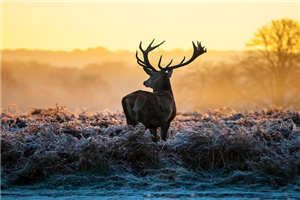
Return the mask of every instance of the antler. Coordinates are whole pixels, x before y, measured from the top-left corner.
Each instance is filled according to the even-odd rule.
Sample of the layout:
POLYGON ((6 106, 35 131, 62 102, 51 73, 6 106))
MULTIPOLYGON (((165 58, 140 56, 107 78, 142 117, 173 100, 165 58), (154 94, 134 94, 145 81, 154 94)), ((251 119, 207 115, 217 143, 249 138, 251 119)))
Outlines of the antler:
POLYGON ((187 65, 197 58, 198 57, 208 51, 207 50, 203 45, 202 47, 201 42, 198 42, 197 40, 197 45, 193 42, 192 41, 193 47, 193 54, 190 59, 185 62, 185 56, 179 64, 171 66, 173 59, 164 67, 161 66, 161 63, 162 57, 161 55, 158 64, 159 68, 165 70, 171 70, 187 65))
POLYGON ((160 43, 156 45, 152 46, 153 42, 154 44, 155 39, 152 40, 152 41, 145 50, 142 47, 142 42, 140 42, 139 47, 140 51, 141 51, 143 56, 143 60, 139 58, 138 53, 138 51, 136 51, 136 55, 137 63, 141 66, 143 67, 147 74, 148 72, 149 74, 149 69, 151 72, 156 71, 157 71, 151 64, 149 60, 148 55, 151 51, 163 44, 166 41, 163 41, 160 43))

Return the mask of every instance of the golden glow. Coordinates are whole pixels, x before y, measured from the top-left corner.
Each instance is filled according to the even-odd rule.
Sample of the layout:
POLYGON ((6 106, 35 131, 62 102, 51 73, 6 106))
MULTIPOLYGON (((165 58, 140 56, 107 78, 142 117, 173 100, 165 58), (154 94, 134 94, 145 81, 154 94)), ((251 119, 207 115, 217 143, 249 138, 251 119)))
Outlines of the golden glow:
POLYGON ((112 1, 90 1, 86 3, 79 1, 34 1, 30 2, 12 1, 7 1, 2 4, 3 25, 1 24, 3 36, 3 41, 0 47, 12 49, 19 48, 62 50, 70 50, 76 48, 86 48, 98 46, 102 46, 112 49, 127 49, 134 50, 140 40, 149 40, 153 38, 160 40, 167 40, 165 48, 189 48, 192 40, 201 40, 211 49, 242 49, 257 28, 274 19, 285 17, 299 20, 300 1, 263 1, 247 1, 243 3, 238 1, 215 1, 208 3, 209 1, 178 1, 174 2, 169 1, 164 3, 144 1, 126 1, 112 1))

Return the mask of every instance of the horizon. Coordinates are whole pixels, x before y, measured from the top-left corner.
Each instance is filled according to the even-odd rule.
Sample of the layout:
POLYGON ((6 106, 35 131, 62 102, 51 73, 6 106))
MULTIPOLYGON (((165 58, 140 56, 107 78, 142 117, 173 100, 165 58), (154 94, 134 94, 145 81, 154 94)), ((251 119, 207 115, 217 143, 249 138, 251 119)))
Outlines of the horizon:
POLYGON ((5 1, 1 3, 2 17, 0 24, 3 28, 3 40, 0 44, 0 50, 13 49, 26 49, 60 51, 71 51, 75 49, 86 49, 100 46, 112 51, 118 51, 127 50, 132 51, 137 49, 139 41, 146 43, 154 38, 158 41, 167 40, 162 49, 167 50, 178 49, 187 50, 191 48, 191 41, 200 40, 208 49, 220 51, 245 51, 245 45, 259 28, 274 19, 285 18, 300 20, 300 1, 293 1, 285 2, 277 1, 273 2, 267 1, 260 2, 256 1, 239 2, 231 1, 203 1, 199 2, 189 1, 177 1, 171 5, 167 2, 161 3, 156 1, 152 3, 148 1, 138 2, 128 0, 124 2, 114 1, 89 1, 85 3, 81 1, 72 2, 66 1, 56 2, 37 2, 5 1), (120 33, 127 36, 120 38, 120 33))
MULTIPOLYGON (((111 49, 107 47, 103 46, 98 46, 82 48, 64 49, 53 49, 33 48, 21 48, 23 47, 17 48, 8 48, 0 49, 0 51, 39 51, 58 52, 66 52, 70 53, 78 51, 85 51, 97 49, 101 49, 105 50, 109 52, 129 52, 131 53, 136 51, 137 49, 138 51, 138 43, 137 46, 135 49, 111 49)), ((247 49, 208 49, 209 52, 243 52, 248 51, 247 49)), ((181 51, 189 51, 193 49, 191 48, 172 48, 166 49, 162 48, 159 50, 164 52, 181 51)), ((204 42, 203 45, 205 46, 204 42)))

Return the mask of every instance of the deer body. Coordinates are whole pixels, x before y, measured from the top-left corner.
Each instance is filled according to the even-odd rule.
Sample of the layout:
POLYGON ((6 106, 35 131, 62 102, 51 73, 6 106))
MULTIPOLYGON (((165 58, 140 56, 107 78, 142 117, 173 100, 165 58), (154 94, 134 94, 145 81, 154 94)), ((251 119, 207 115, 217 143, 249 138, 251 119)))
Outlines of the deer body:
POLYGON ((150 130, 153 136, 153 140, 157 142, 157 128, 161 128, 161 139, 166 140, 168 131, 171 121, 175 118, 176 114, 176 107, 174 98, 170 82, 170 78, 174 69, 185 65, 191 62, 206 51, 199 42, 197 46, 193 43, 194 50, 194 54, 188 61, 184 62, 185 58, 179 64, 174 66, 170 66, 173 60, 165 67, 161 67, 161 63, 162 55, 159 60, 158 67, 162 70, 158 71, 150 64, 148 57, 148 53, 162 44, 163 42, 157 45, 152 46, 153 40, 145 51, 142 47, 141 42, 139 47, 143 54, 144 61, 138 57, 138 53, 136 53, 137 63, 142 66, 144 70, 150 77, 149 79, 144 82, 144 85, 153 89, 153 92, 149 92, 140 90, 136 91, 125 96, 122 100, 122 104, 125 115, 126 116, 127 124, 135 126, 138 122, 142 123, 146 128, 150 130))
POLYGON ((161 129, 161 137, 164 141, 167 136, 167 132, 171 122, 176 116, 176 107, 175 102, 171 88, 168 90, 163 90, 153 91, 153 93, 145 91, 139 90, 132 93, 126 96, 122 100, 122 104, 125 115, 127 120, 127 124, 133 125, 135 126, 140 121, 146 128, 150 130, 153 135, 153 139, 156 140, 157 134, 156 130, 160 127, 161 129))

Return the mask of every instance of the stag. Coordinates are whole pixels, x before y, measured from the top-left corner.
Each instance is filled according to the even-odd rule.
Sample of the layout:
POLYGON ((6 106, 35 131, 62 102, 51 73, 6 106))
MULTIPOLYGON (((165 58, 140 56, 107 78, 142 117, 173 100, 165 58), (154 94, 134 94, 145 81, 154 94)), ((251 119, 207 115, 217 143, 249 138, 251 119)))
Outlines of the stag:
POLYGON ((157 128, 160 128, 160 136, 162 140, 166 140, 170 124, 176 115, 176 106, 170 82, 170 80, 173 70, 187 65, 206 52, 206 48, 199 42, 196 43, 192 42, 193 48, 193 54, 187 61, 184 56, 179 64, 172 65, 173 59, 165 66, 161 65, 162 57, 161 55, 158 62, 158 68, 161 70, 156 70, 150 62, 149 57, 149 53, 163 44, 165 41, 153 46, 154 40, 144 50, 140 41, 139 48, 142 54, 142 58, 140 58, 136 50, 136 58, 138 63, 150 77, 150 78, 143 82, 145 86, 153 89, 153 92, 139 90, 129 94, 122 98, 122 104, 128 125, 136 125, 140 122, 151 132, 153 141, 158 141, 157 128))

